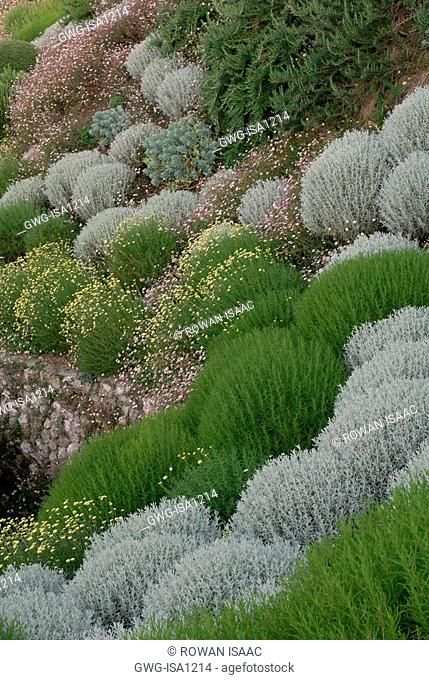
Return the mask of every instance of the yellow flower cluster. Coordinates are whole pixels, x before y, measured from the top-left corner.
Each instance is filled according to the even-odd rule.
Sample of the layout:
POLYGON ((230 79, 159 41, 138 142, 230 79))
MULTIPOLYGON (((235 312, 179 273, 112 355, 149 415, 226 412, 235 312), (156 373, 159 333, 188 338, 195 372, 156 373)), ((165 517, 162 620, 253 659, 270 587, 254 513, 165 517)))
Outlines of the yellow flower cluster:
MULTIPOLYGON (((47 512, 48 518, 44 520, 38 520, 33 516, 25 517, 18 519, 0 519, 0 574, 10 565, 26 564, 40 562, 52 568, 66 569, 69 564, 71 568, 76 560, 76 550, 81 554, 89 544, 93 532, 107 527, 109 523, 116 519, 118 514, 110 501, 101 505, 93 500, 85 498, 75 502, 64 501, 63 506, 51 509, 47 512)), ((105 501, 107 496, 99 496, 98 501, 105 501)))

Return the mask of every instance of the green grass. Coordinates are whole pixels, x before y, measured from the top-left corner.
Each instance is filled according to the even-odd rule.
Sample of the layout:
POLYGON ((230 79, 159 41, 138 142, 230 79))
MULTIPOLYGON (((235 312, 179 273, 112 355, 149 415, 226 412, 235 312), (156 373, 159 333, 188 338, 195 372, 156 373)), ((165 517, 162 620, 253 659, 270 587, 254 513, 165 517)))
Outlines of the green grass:
POLYGON ((398 490, 392 500, 374 508, 368 513, 342 524, 339 535, 315 544, 308 550, 306 562, 302 562, 281 593, 273 597, 267 603, 234 609, 226 607, 216 616, 208 611, 194 612, 182 621, 174 620, 138 632, 135 636, 141 639, 302 639, 378 640, 429 639, 429 533, 427 529, 427 520, 429 509, 429 483, 412 486, 410 493, 398 490))
POLYGON ((355 327, 367 322, 379 320, 389 316, 393 310, 409 305, 424 306, 429 305, 429 254, 424 251, 404 251, 395 253, 386 253, 371 257, 360 257, 337 265, 312 282, 299 300, 296 307, 296 323, 298 331, 307 339, 319 339, 327 342, 337 354, 342 355, 342 348, 355 327))
POLYGON ((64 9, 60 0, 36 0, 36 2, 27 2, 11 9, 7 14, 4 20, 4 23, 7 30, 14 39, 26 41, 30 42, 41 35, 47 28, 58 21, 65 14, 64 9))

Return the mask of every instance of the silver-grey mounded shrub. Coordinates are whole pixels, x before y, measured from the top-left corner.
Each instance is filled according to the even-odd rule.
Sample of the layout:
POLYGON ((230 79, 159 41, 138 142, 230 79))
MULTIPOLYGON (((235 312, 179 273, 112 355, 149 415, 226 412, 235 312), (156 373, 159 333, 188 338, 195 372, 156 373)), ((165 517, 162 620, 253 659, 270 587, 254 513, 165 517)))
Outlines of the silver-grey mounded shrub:
POLYGON ((383 383, 393 382, 399 379, 429 379, 429 336, 423 340, 412 341, 404 340, 391 343, 386 348, 375 353, 372 358, 355 368, 344 386, 340 388, 337 400, 345 400, 354 393, 377 387, 383 383))
POLYGON ((1 574, 2 578, 13 577, 17 574, 21 580, 16 582, 7 589, 0 588, 0 598, 12 596, 17 586, 21 592, 33 589, 37 587, 44 589, 46 592, 50 591, 58 594, 61 592, 66 582, 62 573, 38 564, 22 565, 18 568, 10 566, 1 574))
POLYGON ((372 358, 378 352, 397 342, 426 340, 429 336, 429 307, 413 307, 409 306, 396 311, 387 318, 379 321, 366 323, 355 329, 344 347, 345 359, 350 371, 372 358))
POLYGON ((135 213, 135 209, 118 207, 119 208, 108 208, 91 217, 75 239, 74 246, 74 255, 77 259, 88 260, 92 257, 98 254, 103 254, 106 246, 114 237, 121 223, 135 213))
POLYGON ((204 70, 196 65, 192 64, 168 73, 159 85, 155 93, 155 101, 161 111, 171 118, 176 119, 197 108, 201 101, 202 95, 202 83, 204 74, 204 70))
POLYGON ((91 217, 96 215, 107 208, 112 208, 119 204, 124 203, 126 199, 127 192, 135 176, 135 171, 123 163, 107 163, 109 164, 95 166, 88 169, 79 174, 76 181, 73 193, 72 198, 77 204, 77 212, 82 219, 87 220, 91 217), (87 195, 89 202, 85 203, 83 201, 87 195))
POLYGON ((102 551, 88 552, 81 567, 68 587, 68 594, 82 610, 87 609, 94 611, 97 625, 108 627, 116 623, 121 623, 125 626, 129 626, 142 615, 146 592, 171 568, 173 564, 187 553, 197 549, 203 542, 201 536, 163 533, 152 531, 147 537, 120 541, 113 539, 102 551))
POLYGON ((429 440, 424 442, 418 451, 410 459, 407 465, 399 471, 394 473, 390 479, 391 486, 390 487, 391 493, 398 487, 404 487, 408 490, 412 483, 422 481, 429 480, 429 440))
POLYGON ((230 522, 233 535, 256 537, 268 542, 280 537, 304 547, 337 531, 339 520, 361 512, 369 505, 385 498, 388 493, 391 475, 406 465, 413 453, 429 435, 427 415, 429 404, 429 384, 427 380, 403 380, 393 384, 383 384, 369 394, 357 394, 352 402, 341 408, 316 440, 316 447, 311 451, 299 451, 270 461, 248 482, 230 522), (413 404, 418 406, 416 414, 393 423, 385 423, 370 431, 368 424, 413 404), (367 433, 352 440, 342 437, 367 426, 367 433))
MULTIPOLYGON (((23 626, 25 638, 30 639, 83 639, 93 623, 93 617, 92 612, 80 609, 73 600, 68 597, 66 583, 62 575, 57 572, 36 564, 21 567, 17 572, 21 580, 11 585, 9 589, 3 590, 0 599, 0 619, 5 622, 15 621, 23 626)), ((16 573, 10 567, 6 573, 16 573)))
POLYGON ((125 62, 125 66, 129 74, 133 77, 137 79, 141 78, 145 69, 149 66, 150 63, 156 59, 161 57, 161 53, 156 44, 159 40, 159 36, 155 33, 151 33, 141 42, 136 45, 130 52, 125 62))
POLYGON ((429 185, 429 153, 418 151, 412 154, 389 173, 382 185, 378 199, 378 204, 380 219, 383 226, 390 231, 396 233, 405 233, 413 237, 423 238, 429 235, 429 195, 427 189, 429 185))
POLYGON ((177 191, 163 190, 159 193, 149 198, 145 204, 138 209, 138 213, 146 217, 154 215, 162 219, 165 224, 171 228, 175 229, 179 228, 188 215, 195 210, 199 202, 198 196, 190 191, 180 190, 177 191))
POLYGON ((79 174, 93 166, 104 164, 110 162, 108 156, 104 155, 97 151, 93 150, 66 154, 49 168, 45 178, 46 194, 50 203, 55 207, 60 208, 71 200, 75 184, 79 174))
POLYGON ((148 589, 143 618, 165 619, 176 614, 180 615, 205 606, 215 611, 226 602, 236 601, 253 592, 275 592, 282 579, 293 571, 298 552, 297 548, 284 541, 277 541, 268 546, 256 539, 228 537, 219 539, 210 545, 202 547, 184 557, 167 572, 161 575, 158 585, 148 589))
POLYGON ((144 70, 140 80, 140 86, 143 96, 154 103, 156 102, 155 96, 158 88, 167 75, 171 73, 177 69, 177 64, 175 59, 158 57, 154 59, 144 70))
POLYGON ((416 151, 424 151, 429 152, 429 86, 417 88, 405 98, 403 102, 396 106, 384 122, 380 136, 382 142, 396 163, 403 161, 411 154, 416 151))
POLYGON ((397 251, 407 249, 419 249, 418 243, 398 234, 385 234, 380 232, 376 232, 368 236, 364 234, 360 234, 352 243, 346 246, 339 252, 334 254, 329 261, 318 273, 319 275, 336 264, 361 256, 370 256, 379 254, 386 251, 397 251))
POLYGON ((269 180, 259 180, 245 192, 240 202, 237 212, 239 222, 243 224, 248 224, 254 227, 258 226, 266 215, 272 208, 275 200, 288 189, 283 179, 271 179, 269 180))
POLYGON ((37 203, 45 203, 46 198, 43 179, 41 175, 37 175, 16 182, 10 185, 0 200, 0 207, 18 202, 27 201, 37 203))
POLYGON ((139 154, 149 136, 159 130, 158 126, 150 122, 136 124, 129 127, 117 135, 112 142, 109 151, 109 156, 113 161, 118 162, 125 163, 129 165, 139 164, 139 154))
POLYGON ((321 154, 309 165, 302 179, 301 208, 305 226, 314 233, 331 233, 337 237, 346 240, 361 232, 370 232, 375 230, 378 218, 376 200, 382 182, 389 168, 388 153, 376 134, 365 131, 347 132, 340 138, 329 143, 321 154))
POLYGON ((164 499, 158 504, 151 504, 141 511, 132 514, 125 518, 120 519, 109 527, 106 531, 100 534, 95 534, 85 554, 93 556, 99 553, 116 542, 121 542, 125 540, 143 540, 153 533, 161 535, 167 534, 180 536, 185 544, 188 537, 192 537, 201 543, 209 543, 220 537, 220 528, 217 514, 210 510, 207 506, 199 504, 191 504, 191 508, 187 508, 182 504, 186 501, 185 497, 179 497, 172 500, 164 499), (153 519, 158 516, 164 516, 164 520, 157 521, 153 519), (175 512, 178 505, 179 510, 175 512))

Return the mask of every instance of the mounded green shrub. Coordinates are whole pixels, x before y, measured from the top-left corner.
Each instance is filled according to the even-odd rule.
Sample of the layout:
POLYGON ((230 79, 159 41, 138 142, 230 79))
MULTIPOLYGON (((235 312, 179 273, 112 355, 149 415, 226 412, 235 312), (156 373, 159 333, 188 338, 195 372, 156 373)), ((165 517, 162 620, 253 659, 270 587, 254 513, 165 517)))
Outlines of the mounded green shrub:
POLYGON ((94 499, 96 505, 100 504, 99 496, 105 496, 121 514, 126 515, 157 501, 165 494, 159 483, 166 470, 181 452, 191 450, 195 447, 192 437, 184 427, 182 411, 178 409, 170 409, 158 415, 147 417, 140 423, 92 440, 84 445, 79 453, 75 454, 68 465, 60 473, 52 485, 48 497, 41 508, 40 519, 49 519, 48 509, 61 506, 67 498, 71 502, 84 498, 94 499))
POLYGON ((47 222, 43 222, 25 232, 23 236, 25 251, 28 252, 46 243, 61 242, 70 246, 75 238, 78 230, 77 224, 66 217, 56 216, 50 218, 47 222))
POLYGON ((7 67, 13 68, 17 71, 26 71, 29 69, 36 63, 37 51, 35 47, 31 43, 20 40, 7 40, 3 41, 0 41, 0 71, 7 67))
POLYGON ((25 165, 22 160, 17 158, 10 151, 2 154, 0 161, 0 197, 4 194, 8 186, 17 180, 25 165))
POLYGON ((309 339, 323 339, 339 354, 354 328, 366 322, 375 321, 385 318, 395 310, 409 305, 416 306, 427 306, 429 299, 429 257, 427 252, 407 250, 400 252, 388 252, 368 258, 363 256, 338 264, 311 283, 300 299, 296 309, 296 325, 303 336, 309 339))
POLYGON ((137 214, 135 217, 122 223, 116 235, 107 247, 106 263, 109 271, 125 285, 145 286, 161 275, 163 271, 171 260, 178 247, 178 239, 175 233, 165 228, 162 222, 155 217, 144 218, 137 214))
POLYGON ((25 222, 30 220, 43 212, 43 207, 36 203, 24 201, 0 206, 0 256, 4 257, 6 262, 14 260, 25 253, 24 238, 22 232, 25 234, 25 222))
POLYGON ((205 368, 197 380, 188 402, 187 416, 201 446, 212 446, 216 449, 243 448, 264 450, 265 457, 291 451, 298 445, 304 448, 310 446, 313 438, 326 424, 331 413, 338 385, 344 381, 345 373, 329 346, 320 341, 305 341, 295 333, 284 329, 266 328, 237 337, 225 348, 222 344, 209 355, 205 368), (229 361, 224 361, 226 348, 229 361))
POLYGON ((338 535, 314 544, 306 554, 306 562, 300 563, 281 593, 262 604, 243 603, 240 608, 225 607, 216 617, 205 610, 194 613, 181 621, 172 619, 164 624, 136 632, 136 637, 159 639, 340 639, 344 640, 365 639, 428 639, 429 627, 427 612, 427 593, 429 553, 429 534, 427 530, 427 517, 429 509, 429 483, 412 484, 410 492, 398 489, 391 500, 344 524, 338 535))
POLYGON ((120 355, 126 348, 131 339, 138 320, 144 316, 142 305, 131 292, 123 289, 117 279, 111 277, 106 280, 93 280, 79 291, 64 309, 62 331, 81 371, 95 375, 112 375, 120 369, 120 355))

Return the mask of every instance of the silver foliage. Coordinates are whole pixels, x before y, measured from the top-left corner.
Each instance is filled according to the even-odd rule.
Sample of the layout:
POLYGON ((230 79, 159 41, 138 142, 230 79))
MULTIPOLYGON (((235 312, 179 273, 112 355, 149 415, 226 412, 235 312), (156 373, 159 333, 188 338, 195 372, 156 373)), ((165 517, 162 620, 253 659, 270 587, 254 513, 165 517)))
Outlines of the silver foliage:
POLYGON ((415 151, 424 151, 429 152, 429 86, 417 88, 407 96, 401 104, 397 105, 385 120, 381 132, 381 140, 396 163, 403 161, 415 151))
POLYGON ((245 192, 240 202, 237 212, 239 223, 246 224, 256 227, 261 223, 263 219, 272 208, 275 201, 278 197, 287 191, 284 180, 280 179, 273 179, 269 180, 259 180, 245 192))
POLYGON ((392 475, 390 488, 392 492, 398 487, 410 488, 412 482, 417 482, 426 480, 429 481, 429 441, 425 441, 416 454, 412 456, 406 467, 392 475))
POLYGON ((334 417, 316 440, 315 448, 311 452, 297 451, 290 456, 285 455, 269 462, 256 473, 243 492, 229 526, 234 535, 255 537, 268 541, 281 537, 304 548, 311 543, 337 531, 339 520, 360 512, 370 504, 385 498, 388 493, 391 475, 406 465, 415 450, 428 438, 429 380, 401 380, 394 383, 383 384, 369 392, 356 394, 354 398, 337 409, 334 417), (413 403, 417 405, 417 413, 371 431, 352 441, 344 441, 343 434, 407 407, 413 403))
POLYGON ((198 107, 201 101, 202 95, 202 83, 204 74, 204 70, 200 67, 191 63, 190 65, 168 73, 159 85, 155 93, 155 101, 161 111, 172 119, 177 119, 198 107))
POLYGON ((149 66, 150 63, 156 59, 161 57, 161 53, 156 44, 159 40, 159 36, 155 33, 151 33, 141 42, 136 45, 130 52, 125 62, 125 66, 129 74, 133 77, 137 79, 141 78, 145 69, 149 66))
POLYGON ((144 70, 140 80, 140 86, 143 96, 152 102, 156 104, 156 93, 159 86, 166 76, 177 69, 177 63, 175 59, 158 57, 154 59, 144 70))
POLYGON ((378 199, 378 205, 381 223, 388 230, 395 233, 405 233, 413 237, 423 238, 429 236, 429 195, 428 191, 429 179, 429 153, 418 151, 412 154, 404 161, 394 168, 386 178, 382 185, 378 199))
POLYGON ((385 349, 390 345, 397 342, 425 340, 429 335, 429 307, 413 307, 409 306, 393 312, 388 318, 379 321, 366 323, 355 329, 348 340, 344 348, 345 357, 348 368, 352 370, 372 358, 376 352, 385 349))
POLYGON ((169 228, 178 229, 189 214, 195 210, 199 202, 198 196, 194 193, 189 191, 183 190, 172 191, 165 189, 149 198, 146 203, 139 207, 138 214, 147 217, 154 215, 161 219, 169 228))
POLYGON ((347 132, 340 138, 329 143, 321 154, 309 165, 302 179, 301 210, 305 226, 314 233, 331 233, 339 238, 346 240, 362 231, 373 232, 378 218, 376 204, 376 199, 382 182, 389 168, 388 153, 376 134, 365 131, 347 132))
POLYGON ((103 254, 106 246, 115 236, 121 223, 135 213, 135 209, 118 207, 119 208, 107 208, 88 220, 86 224, 76 238, 74 242, 74 256, 78 259, 86 261, 98 254, 103 254))
POLYGON ((131 183, 134 179, 136 173, 124 163, 109 163, 92 167, 80 173, 77 178, 74 188, 72 198, 77 204, 77 212, 82 219, 87 220, 108 208, 112 208, 119 204, 124 203, 131 183), (88 197, 89 201, 84 203, 85 197, 88 197))
POLYGON ((4 206, 23 201, 32 202, 42 204, 45 202, 46 198, 43 179, 41 175, 37 175, 32 177, 18 181, 10 185, 0 200, 0 206, 4 206))

